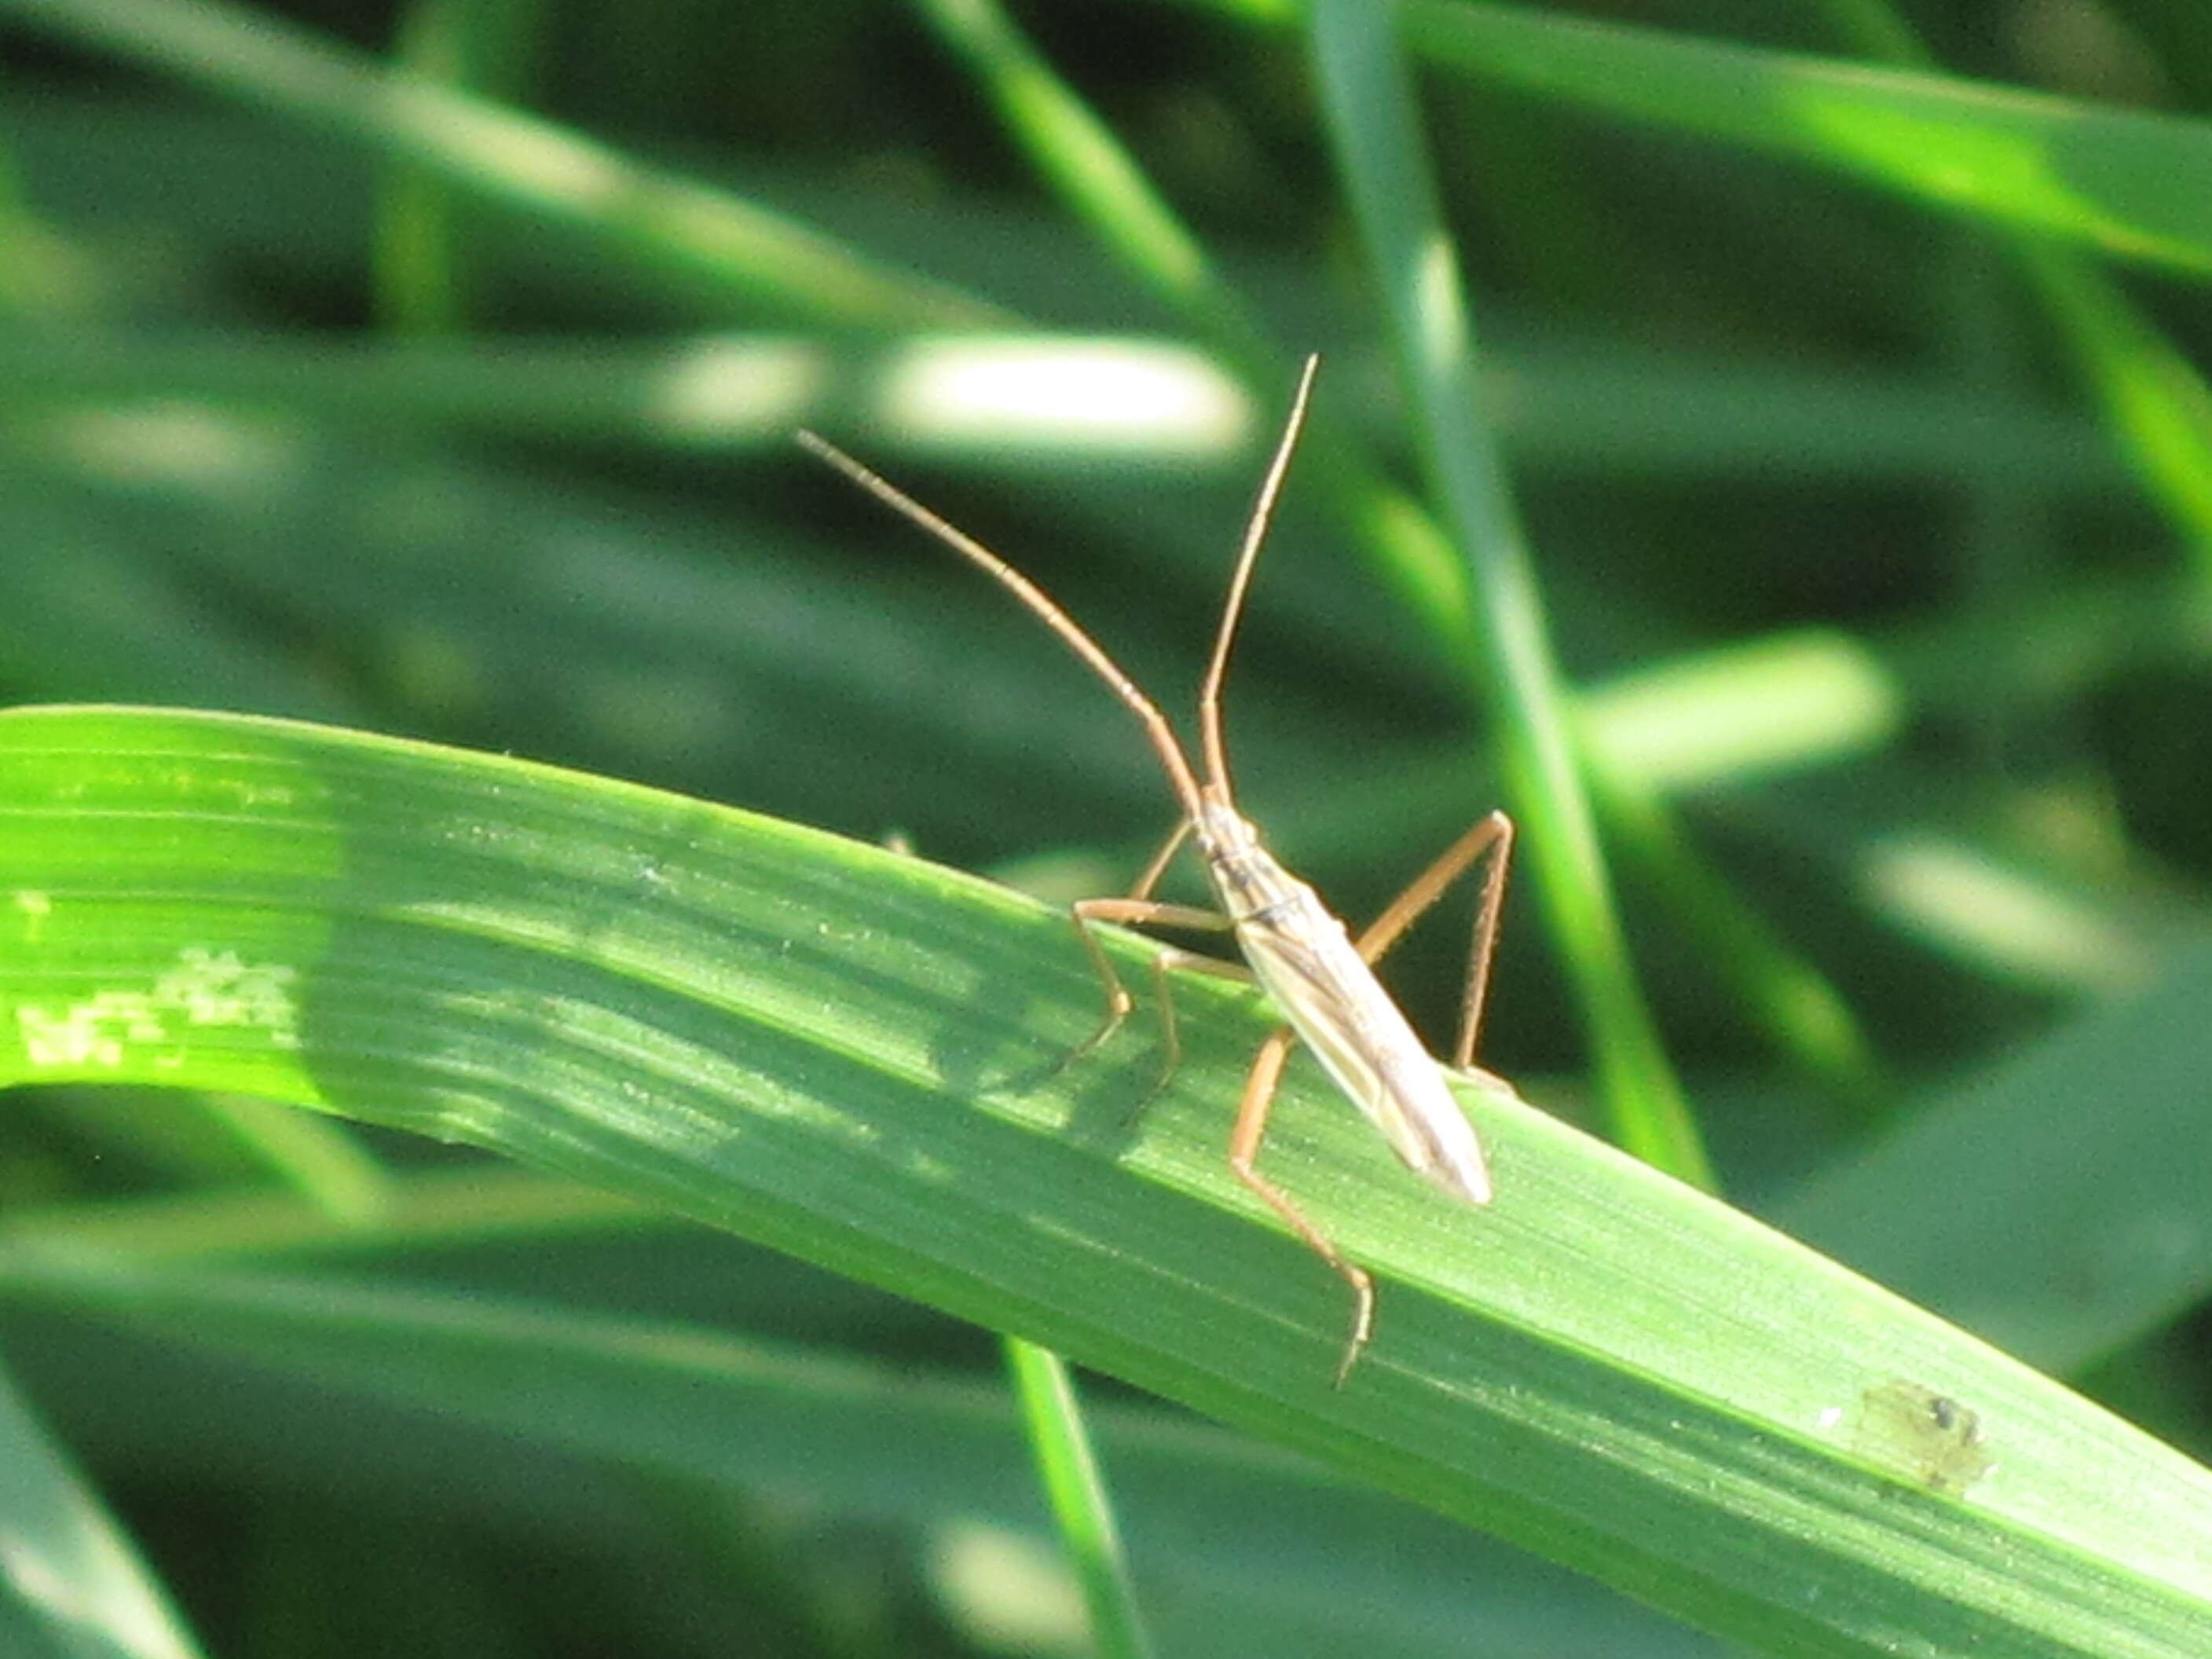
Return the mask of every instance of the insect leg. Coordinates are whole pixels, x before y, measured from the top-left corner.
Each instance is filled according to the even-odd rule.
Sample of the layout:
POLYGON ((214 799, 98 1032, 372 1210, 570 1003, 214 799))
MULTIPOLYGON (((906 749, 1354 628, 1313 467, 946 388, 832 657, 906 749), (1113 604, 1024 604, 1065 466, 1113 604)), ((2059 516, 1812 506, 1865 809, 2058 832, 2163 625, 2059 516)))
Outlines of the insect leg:
POLYGON ((1140 901, 1148 899, 1172 860, 1193 832, 1193 824, 1188 817, 1180 822, 1148 864, 1127 896, 1130 899, 1140 901))
POLYGON ((1370 964, 1379 959, 1419 916, 1435 904, 1455 880, 1487 854, 1490 858, 1474 926, 1468 975, 1452 1065, 1462 1071, 1470 1069, 1487 994, 1489 976, 1509 872, 1515 826, 1506 813, 1494 810, 1467 831, 1414 880, 1354 942, 1359 955, 1370 964))
POLYGON ((1149 913, 1148 898, 1173 857, 1193 831, 1188 818, 1182 820, 1147 865, 1126 900, 1079 901, 1072 907, 1071 920, 1106 992, 1108 1012, 1100 1027, 1061 1060, 1062 1067, 1102 1046, 1119 1029, 1134 1004, 1090 931, 1091 920, 1142 922, 1149 913))
MULTIPOLYGON (((1060 1061, 1063 1067, 1097 1048, 1118 1030, 1134 1004, 1091 929, 1095 922, 1145 926, 1154 925, 1205 931, 1229 931, 1234 925, 1231 919, 1214 911, 1137 898, 1079 900, 1071 907, 1071 921, 1108 994, 1108 1014, 1101 1026, 1060 1061)), ((1172 957, 1179 966, 1208 961, 1164 950, 1153 958, 1153 975, 1158 998, 1164 1054, 1163 1072, 1146 1098, 1164 1087, 1179 1062, 1179 1040, 1166 974, 1172 957)))
POLYGON ((1334 1376, 1334 1385, 1340 1388, 1373 1333, 1375 1289, 1368 1272, 1346 1259, 1330 1239, 1256 1170, 1256 1159, 1278 1083, 1295 1035, 1287 1026, 1272 1034, 1261 1049, 1249 1074, 1231 1135, 1228 1161, 1237 1179, 1264 1202, 1350 1286, 1355 1302, 1350 1334, 1334 1376))
MULTIPOLYGON (((1180 1065, 1179 1024, 1175 1013, 1170 973, 1176 969, 1200 972, 1249 985, 1255 978, 1250 969, 1243 964, 1171 948, 1163 948, 1152 958, 1152 970, 1163 1036, 1163 1066, 1159 1077, 1138 1105, 1139 1111, 1165 1087, 1180 1065)), ((1186 920, 1171 924, 1187 927, 1194 925, 1186 920)), ((1218 926, 1227 919, 1217 917, 1212 925, 1218 926)))

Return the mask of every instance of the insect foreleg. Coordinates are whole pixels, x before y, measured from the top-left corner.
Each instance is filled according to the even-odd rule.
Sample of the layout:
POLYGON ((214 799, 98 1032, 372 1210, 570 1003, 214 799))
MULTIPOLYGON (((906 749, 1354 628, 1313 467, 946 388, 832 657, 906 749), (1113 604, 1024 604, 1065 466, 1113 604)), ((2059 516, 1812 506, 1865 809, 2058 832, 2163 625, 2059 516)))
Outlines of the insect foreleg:
POLYGON ((1179 823, 1148 864, 1127 896, 1131 900, 1140 901, 1148 899, 1172 860, 1193 832, 1193 823, 1186 817, 1179 823))
MULTIPOLYGON (((1230 918, 1213 911, 1138 898, 1109 898, 1077 901, 1070 908, 1071 921, 1105 989, 1109 1012, 1101 1025, 1061 1061, 1063 1067, 1093 1051, 1115 1034, 1134 1004, 1091 929, 1094 923, 1169 927, 1202 931, 1224 932, 1234 927, 1230 918)), ((1145 1097, 1148 1100, 1167 1085, 1180 1060, 1179 1039, 1166 975, 1170 965, 1224 966, 1209 960, 1165 949, 1153 957, 1152 969, 1162 1026, 1164 1061, 1161 1075, 1145 1097)))
MULTIPOLYGON (((1099 1027, 1061 1060, 1062 1068, 1099 1048, 1117 1031, 1134 1004, 1090 928, 1094 921, 1141 925, 1152 921, 1218 931, 1230 924, 1212 912, 1158 905, 1149 898, 1175 855, 1193 832, 1190 820, 1182 820, 1146 866, 1127 898, 1078 901, 1071 907, 1071 921, 1106 993, 1108 1013, 1099 1027)), ((1176 1055, 1176 1038, 1162 967, 1156 958, 1153 973, 1161 994, 1168 1074, 1172 1073, 1176 1055)), ((1164 1074, 1152 1093, 1167 1081, 1164 1074)))

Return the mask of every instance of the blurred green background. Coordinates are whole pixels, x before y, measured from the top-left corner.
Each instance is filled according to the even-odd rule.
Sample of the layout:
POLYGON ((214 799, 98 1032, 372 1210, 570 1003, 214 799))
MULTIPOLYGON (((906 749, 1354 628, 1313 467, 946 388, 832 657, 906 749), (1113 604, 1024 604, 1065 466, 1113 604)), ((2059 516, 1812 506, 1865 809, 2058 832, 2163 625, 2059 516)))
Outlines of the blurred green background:
MULTIPOLYGON (((1575 1121, 1711 1160, 1719 1191, 2081 1385, 2197 1456, 2212 1443, 2201 1296, 2212 1279, 2212 1167, 2201 1137, 2050 1191, 2084 1112, 2208 1121, 2199 1058, 2212 906, 2212 403, 2193 371, 2212 257, 2212 29, 2185 0, 1407 9, 1425 143, 1474 313, 1478 403, 1503 446, 1564 687, 1520 691, 1389 514, 1439 483, 1390 296, 1348 193, 1298 7, 1256 0, 1022 7, 1036 64, 968 4, 137 4, 0 0, 0 696, 276 713, 547 760, 883 841, 1061 898, 1117 890, 1169 825, 1173 807, 1127 715, 1006 599, 793 448, 791 428, 817 426, 1030 571, 1180 718, 1298 353, 1323 354, 1322 410, 1261 570, 1228 698, 1241 794, 1292 866, 1361 918, 1492 804, 1547 821, 1504 751, 1551 720, 1581 746, 1639 986, 1664 1048, 1634 1093, 1591 1054, 1639 1052, 1640 1015, 1589 1006, 1604 970, 1540 868, 1512 896, 1483 1061, 1575 1121), (1972 1235, 1866 1227, 1867 1194, 1905 1170, 1921 1212, 1972 1217, 1972 1235), (1194 238, 1157 221, 1055 100, 1074 94, 1194 238), (2114 1253, 2086 1285, 2038 1251, 2052 1235, 2114 1253), (379 89, 377 66, 401 64, 481 103, 379 89), (1853 63, 1920 69, 1924 80, 1861 82, 1853 63)), ((927 1502, 876 1502, 807 1463, 696 1486, 348 1396, 16 1308, 3 1328, 23 1388, 108 1495, 214 1652, 1079 1651, 1024 1506, 1012 1441, 927 1502)), ((404 1266, 424 1287, 751 1330, 991 1381, 988 1344, 925 1312, 706 1237, 532 1201, 422 1224, 404 1266)), ((1374 1558, 1330 1595, 1264 1561, 1159 1595, 1170 1650, 1326 1651, 1656 1653, 1717 1650, 1513 1557, 1489 1566, 1528 1600, 1472 1633, 1451 1598, 1372 1588, 1443 1544, 1381 1500, 1346 1499, 1343 1548, 1374 1558)), ((23 1090, 0 1125, 0 1198, 18 1218, 141 1217, 194 1195, 247 1205, 283 1130, 109 1091, 23 1090)), ((1463 964, 1458 913, 1394 957, 1390 981, 1442 1048, 1463 964)), ((378 1161, 459 1164, 365 1133, 378 1161)))

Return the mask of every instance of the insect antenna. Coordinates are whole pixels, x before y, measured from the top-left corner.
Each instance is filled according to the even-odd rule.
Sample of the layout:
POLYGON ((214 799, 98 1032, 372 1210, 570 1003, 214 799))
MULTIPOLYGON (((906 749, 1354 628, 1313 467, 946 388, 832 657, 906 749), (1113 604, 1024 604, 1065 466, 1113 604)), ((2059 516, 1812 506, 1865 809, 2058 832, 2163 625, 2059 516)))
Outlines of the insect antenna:
POLYGON ((1265 538, 1306 416, 1310 393, 1321 362, 1317 353, 1306 357, 1288 418, 1244 532, 1199 702, 1201 742, 1207 781, 1227 800, 1231 796, 1221 711, 1222 691, 1231 649, 1241 617, 1254 567, 1265 538))
POLYGON ((997 580, 1077 653, 1142 722, 1184 811, 1194 823, 1203 799, 1188 758, 1164 714, 1101 647, 1035 583, 989 549, 908 495, 878 474, 811 431, 801 429, 794 436, 802 447, 834 467, 879 501, 997 580))

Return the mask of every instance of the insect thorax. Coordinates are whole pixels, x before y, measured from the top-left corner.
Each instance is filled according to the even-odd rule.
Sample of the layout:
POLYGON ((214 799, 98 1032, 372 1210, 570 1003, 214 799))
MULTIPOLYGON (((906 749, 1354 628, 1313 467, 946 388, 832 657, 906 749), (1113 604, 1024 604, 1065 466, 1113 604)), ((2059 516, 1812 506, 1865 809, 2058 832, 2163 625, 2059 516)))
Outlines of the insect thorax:
POLYGON ((1208 800, 1194 828, 1198 845, 1223 910, 1235 921, 1248 921, 1282 908, 1319 905, 1310 887, 1288 873, 1261 842, 1255 828, 1224 801, 1208 800))

